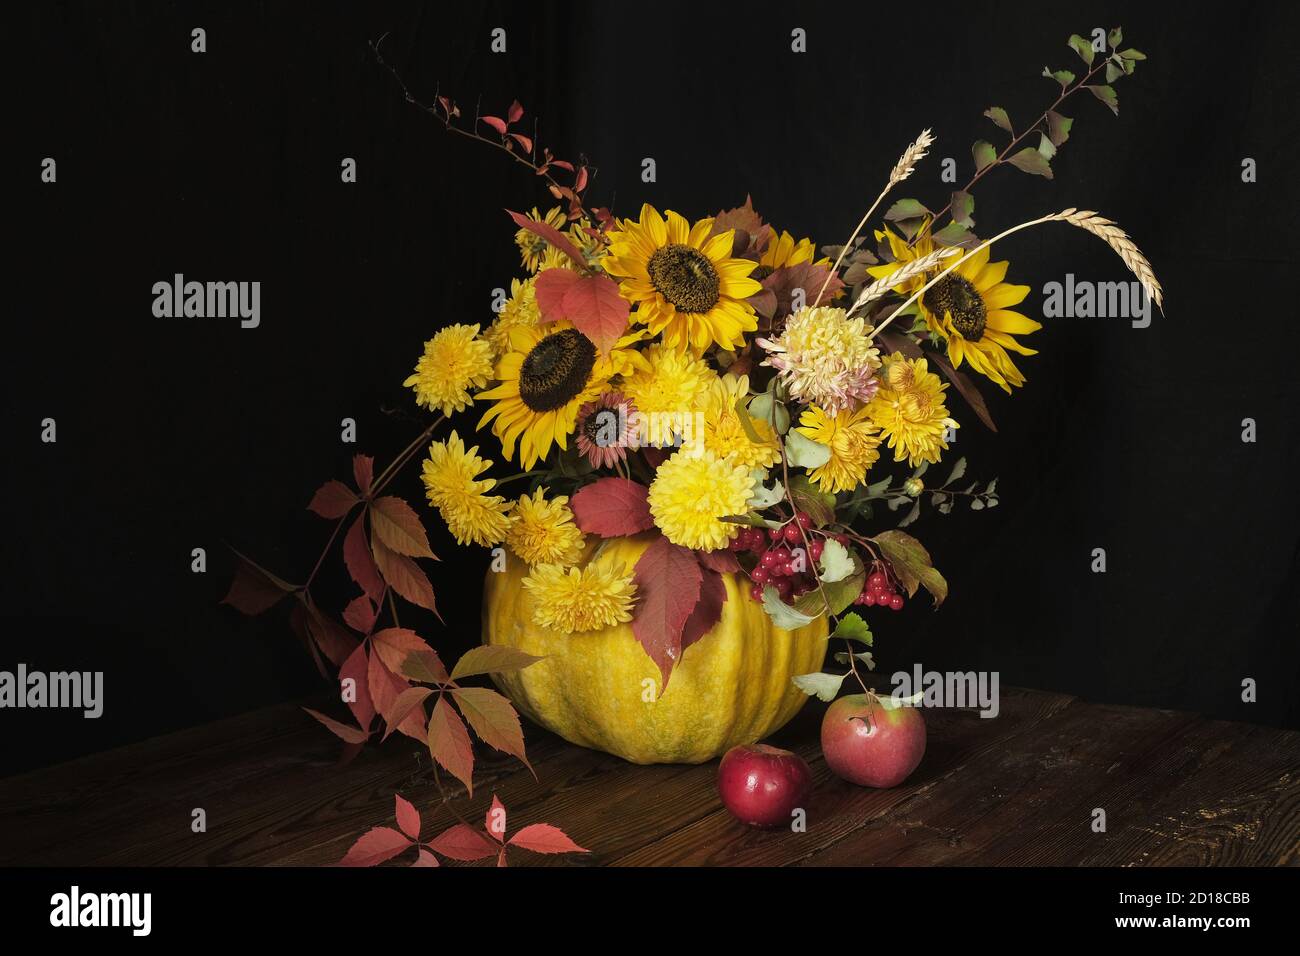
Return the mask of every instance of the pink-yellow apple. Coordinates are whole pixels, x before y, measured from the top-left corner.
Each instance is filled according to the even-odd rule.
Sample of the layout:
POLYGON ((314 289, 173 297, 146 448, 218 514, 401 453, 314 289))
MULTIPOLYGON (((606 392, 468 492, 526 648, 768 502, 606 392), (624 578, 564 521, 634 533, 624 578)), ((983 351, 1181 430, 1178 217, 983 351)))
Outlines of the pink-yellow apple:
POLYGON ((828 709, 822 722, 821 740, 824 756, 831 770, 845 780, 863 786, 888 789, 901 783, 918 767, 927 745, 925 724, 918 708, 894 703, 893 699, 859 694, 838 698, 828 709))
POLYGON ((718 774, 718 788, 723 805, 738 819, 753 826, 772 827, 790 825, 794 809, 805 807, 812 783, 811 771, 804 760, 792 752, 762 744, 733 746, 722 758, 718 774))

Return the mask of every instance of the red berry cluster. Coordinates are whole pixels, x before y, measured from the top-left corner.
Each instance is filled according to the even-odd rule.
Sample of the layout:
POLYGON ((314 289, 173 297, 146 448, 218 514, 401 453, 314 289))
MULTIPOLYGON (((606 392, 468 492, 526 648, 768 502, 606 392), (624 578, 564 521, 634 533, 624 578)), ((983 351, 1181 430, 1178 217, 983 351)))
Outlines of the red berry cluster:
POLYGON ((780 527, 765 531, 758 528, 743 528, 732 541, 730 547, 735 552, 750 552, 757 556, 757 560, 750 574, 752 585, 750 592, 752 599, 761 603, 765 586, 773 587, 784 602, 817 588, 814 565, 821 557, 825 543, 814 535, 811 518, 805 512, 797 512, 792 520, 780 527), (792 549, 803 545, 804 534, 808 535, 808 550, 801 570, 796 570, 797 558, 792 549))
POLYGON ((901 610, 904 605, 904 599, 901 593, 897 591, 891 582, 888 574, 881 570, 877 562, 877 568, 868 577, 863 590, 858 597, 855 603, 869 607, 874 606, 887 607, 895 611, 901 610))

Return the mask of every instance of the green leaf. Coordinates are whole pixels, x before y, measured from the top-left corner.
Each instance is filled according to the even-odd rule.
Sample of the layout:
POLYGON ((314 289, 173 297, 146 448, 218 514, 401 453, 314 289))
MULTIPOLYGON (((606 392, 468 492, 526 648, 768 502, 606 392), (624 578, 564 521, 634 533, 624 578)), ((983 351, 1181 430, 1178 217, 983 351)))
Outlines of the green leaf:
POLYGON ((823 586, 809 591, 794 601, 794 608, 802 613, 811 614, 815 617, 825 613, 836 615, 843 613, 855 601, 862 591, 866 581, 866 571, 857 555, 853 554, 855 573, 842 581, 827 583, 823 582, 823 586), (829 605, 829 609, 822 597, 823 590, 829 605))
POLYGON ((791 501, 797 509, 806 512, 817 527, 822 527, 835 521, 836 500, 834 495, 818 490, 807 476, 796 474, 790 478, 788 485, 791 501))
MULTIPOLYGON (((876 666, 872 652, 868 651, 854 653, 851 657, 863 663, 870 670, 874 670, 876 666)), ((844 652, 837 652, 834 656, 834 660, 839 663, 848 664, 850 659, 850 655, 844 652)))
POLYGON ((1050 161, 1056 155, 1056 147, 1048 135, 1044 133, 1040 135, 1040 142, 1038 147, 1038 151, 1046 160, 1050 161))
POLYGON ((843 580, 853 574, 855 569, 850 553, 844 545, 833 539, 829 538, 824 541, 823 553, 819 561, 821 570, 820 579, 826 583, 834 583, 843 580))
POLYGON ((994 106, 986 110, 983 115, 987 117, 993 121, 995 125, 1008 132, 1013 134, 1013 128, 1006 111, 1000 107, 994 106))
POLYGON ((916 199, 904 198, 896 201, 884 215, 885 220, 894 222, 902 220, 921 218, 930 215, 930 210, 916 199))
POLYGON ((1111 109, 1113 113, 1118 114, 1118 100, 1117 95, 1114 89, 1108 85, 1088 85, 1086 88, 1092 92, 1095 97, 1104 103, 1111 109))
POLYGON ((521 670, 542 659, 506 645, 479 645, 466 652, 460 657, 451 674, 451 680, 482 674, 510 672, 521 670))
POLYGON ((1052 71, 1045 66, 1042 75, 1045 77, 1053 79, 1058 82, 1063 90, 1075 81, 1075 74, 1069 71, 1065 70, 1052 71))
POLYGON ((755 429, 748 406, 749 402, 746 396, 738 396, 735 403, 734 410, 740 423, 751 443, 760 445, 764 443, 763 439, 755 429))
POLYGON ((978 242, 977 237, 965 226, 955 220, 931 235, 934 241, 945 246, 971 246, 978 242))
POLYGON ((1115 49, 1122 41, 1123 36, 1121 27, 1117 27, 1109 31, 1107 39, 1108 44, 1111 49, 1115 49))
POLYGON ((772 424, 778 434, 785 434, 790 426, 790 415, 783 403, 776 401, 771 392, 764 392, 750 400, 747 413, 754 418, 772 424))
POLYGON ((981 171, 996 161, 997 157, 997 151, 992 145, 986 141, 981 140, 972 145, 972 151, 976 172, 981 171))
POLYGON ((816 620, 817 615, 808 615, 796 610, 782 601, 775 587, 768 585, 764 587, 762 604, 764 609, 777 627, 786 630, 795 630, 816 620))
POLYGON ((718 520, 741 525, 767 529, 779 527, 781 522, 766 518, 755 512, 750 512, 743 515, 731 515, 723 516, 718 520))
POLYGON ((951 197, 951 212, 953 220, 968 229, 974 227, 973 213, 974 205, 974 198, 970 193, 963 191, 955 191, 951 197))
POLYGON ((824 465, 829 461, 831 453, 830 447, 813 441, 796 430, 788 433, 784 438, 786 458, 790 465, 807 469, 813 469, 824 465))
POLYGON ((863 618, 855 612, 850 612, 841 618, 830 638, 837 638, 859 642, 869 646, 873 646, 873 636, 869 627, 863 618))
POLYGON ((1068 139, 1073 120, 1053 111, 1049 111, 1047 115, 1048 135, 1054 145, 1058 147, 1068 139))
POLYGON ((1138 50, 1131 48, 1119 52, 1119 56, 1126 60, 1146 60, 1147 58, 1145 54, 1138 50))
POLYGON ((942 487, 945 487, 962 478, 966 472, 967 460, 965 457, 960 457, 954 465, 952 471, 942 487))
POLYGON ((1093 64, 1095 54, 1090 41, 1084 39, 1075 33, 1068 39, 1068 44, 1081 58, 1089 67, 1093 64))
POLYGON ((753 469, 750 474, 754 479, 754 491, 746 505, 752 510, 760 511, 773 505, 784 499, 785 495, 785 489, 778 480, 770 487, 766 484, 767 474, 764 469, 753 469))
POLYGON ((1107 62, 1105 69, 1105 79, 1108 84, 1113 82, 1122 76, 1126 75, 1127 71, 1122 67, 1113 62, 1107 62))
POLYGON ((1030 174, 1042 176, 1052 180, 1053 176, 1049 161, 1038 150, 1031 147, 1026 147, 1010 157, 1007 161, 1022 171, 1030 174))
POLYGON ((922 544, 908 533, 897 530, 883 532, 871 539, 878 546, 907 590, 909 597, 914 595, 918 587, 923 585, 934 596, 936 607, 947 598, 948 588, 947 582, 933 566, 930 556, 922 544))
POLYGON ((838 694, 846 674, 836 675, 821 672, 792 676, 792 681, 797 688, 807 695, 816 697, 825 702, 833 701, 838 694))

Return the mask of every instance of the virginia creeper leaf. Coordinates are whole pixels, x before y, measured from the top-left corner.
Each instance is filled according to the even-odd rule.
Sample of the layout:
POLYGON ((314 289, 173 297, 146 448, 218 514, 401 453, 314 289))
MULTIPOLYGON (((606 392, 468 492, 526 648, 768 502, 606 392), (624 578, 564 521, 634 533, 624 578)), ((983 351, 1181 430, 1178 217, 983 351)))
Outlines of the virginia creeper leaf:
POLYGON ((431 755, 436 762, 455 777, 466 787, 467 792, 471 797, 473 792, 472 779, 474 760, 472 745, 464 723, 444 695, 440 695, 435 705, 428 725, 427 740, 431 755))
POLYGON ((634 577, 640 602, 632 624, 633 634, 659 670, 665 688, 680 655, 685 624, 699 600, 702 574, 698 561, 690 550, 672 543, 661 536, 654 540, 635 565, 634 577))
POLYGON ((652 528, 653 522, 647 499, 648 489, 645 485, 618 477, 604 477, 584 486, 571 497, 570 504, 577 527, 584 532, 604 537, 628 536, 652 528))

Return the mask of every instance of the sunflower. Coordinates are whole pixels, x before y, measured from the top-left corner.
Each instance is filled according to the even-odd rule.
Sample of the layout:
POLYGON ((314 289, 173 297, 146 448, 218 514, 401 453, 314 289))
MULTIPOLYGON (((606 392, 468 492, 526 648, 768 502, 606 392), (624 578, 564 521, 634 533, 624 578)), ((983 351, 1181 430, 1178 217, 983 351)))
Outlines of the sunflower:
MULTIPOLYGON (((1012 386, 1024 385, 1025 378, 1012 361, 1007 350, 1033 356, 1037 351, 1021 345, 1013 336, 1031 333, 1041 328, 1041 324, 1009 308, 1022 302, 1029 292, 1029 286, 1004 283, 1008 261, 990 263, 988 247, 977 252, 924 293, 918 301, 921 314, 929 329, 946 340, 948 357, 955 369, 965 361, 1010 394, 1012 386)), ((868 272, 877 279, 886 278, 903 264, 932 252, 934 247, 927 222, 911 245, 888 229, 876 233, 878 240, 887 239, 895 259, 893 263, 868 268, 868 272)), ((918 275, 894 290, 910 296, 930 280, 918 275)))
MULTIPOLYGON (((816 252, 815 245, 812 240, 807 238, 796 240, 790 233, 783 231, 769 241, 759 261, 759 268, 754 272, 754 277, 760 280, 770 275, 778 269, 805 263, 812 263, 816 252)), ((830 265, 830 258, 824 258, 816 263, 830 265)))
POLYGON ((424 352, 418 361, 414 373, 404 380, 403 385, 414 388, 417 403, 432 410, 440 410, 445 416, 460 411, 473 402, 468 390, 485 386, 492 374, 492 349, 489 343, 478 337, 479 326, 458 324, 443 328, 425 343, 424 352))
POLYGON ((709 551, 725 547, 739 530, 738 524, 722 521, 721 517, 745 513, 753 490, 754 478, 749 469, 706 450, 697 453, 684 449, 678 451, 658 467, 648 495, 650 510, 655 523, 671 542, 684 547, 709 551))
POLYGON ((433 442, 421 470, 428 500, 439 512, 459 544, 474 543, 486 546, 498 545, 505 537, 512 520, 506 513, 508 505, 502 497, 486 495, 497 485, 493 478, 477 478, 491 463, 477 456, 478 446, 467 449, 456 432, 452 431, 445 442, 433 442))
POLYGON ((830 458, 825 464, 812 470, 809 475, 823 491, 833 493, 850 490, 861 484, 872 465, 878 460, 881 435, 869 416, 867 406, 831 415, 814 404, 803 412, 796 430, 809 439, 830 448, 830 458))
POLYGON ((631 621, 636 589, 632 576, 625 569, 597 557, 585 567, 565 569, 553 564, 536 564, 522 582, 533 601, 533 621, 540 626, 568 634, 597 630, 631 621))
POLYGON ((894 461, 907 460, 913 467, 923 462, 938 462, 942 450, 949 448, 944 436, 947 429, 960 427, 949 415, 944 403, 944 393, 948 386, 934 373, 929 371, 925 358, 909 359, 897 354, 887 356, 880 375, 881 387, 867 409, 869 417, 880 429, 889 447, 894 450, 894 461))
MULTIPOLYGON (((520 252, 522 265, 530 273, 537 273, 550 246, 546 239, 527 229, 521 228, 516 232, 515 240, 520 252)), ((527 217, 535 222, 544 223, 557 229, 562 229, 568 219, 560 207, 551 208, 543 217, 535 206, 527 217)))
POLYGON ((640 221, 623 220, 609 233, 609 250, 600 262, 605 271, 621 280, 620 293, 637 307, 636 318, 672 348, 700 353, 714 343, 729 351, 744 344, 743 333, 756 329, 755 311, 745 300, 763 289, 750 275, 757 266, 752 260, 732 258, 734 229, 710 237, 713 219, 702 219, 692 227, 678 214, 668 210, 666 221, 649 203, 642 207, 640 221))
POLYGON ((484 333, 484 337, 492 347, 494 360, 506 352, 509 346, 509 329, 518 326, 537 326, 541 320, 540 309, 536 301, 535 278, 531 276, 525 280, 511 279, 511 294, 504 304, 500 313, 484 333))
POLYGON ((513 520, 505 540, 507 545, 516 555, 529 564, 553 564, 563 567, 573 566, 581 556, 584 543, 583 533, 577 528, 566 496, 558 496, 546 501, 543 489, 539 488, 531 495, 523 495, 514 503, 511 514, 513 520))
POLYGON ((548 454, 553 442, 562 450, 567 449, 567 437, 574 429, 579 408, 598 397, 612 378, 644 366, 644 358, 630 346, 641 338, 641 332, 622 337, 607 355, 598 354, 595 344, 565 321, 539 326, 518 326, 509 330, 509 349, 498 361, 494 373, 500 384, 475 396, 496 402, 481 418, 478 428, 493 422, 493 432, 501 442, 506 459, 514 457, 515 441, 519 440, 519 459, 527 470, 548 454))
POLYGON ((747 401, 749 393, 749 377, 728 374, 714 380, 703 399, 704 447, 718 456, 749 469, 768 468, 780 461, 780 451, 775 432, 769 422, 752 417, 746 408, 738 407, 738 403, 747 401), (741 414, 748 418, 749 430, 741 418, 741 414), (759 438, 757 442, 751 436, 751 432, 759 438))

